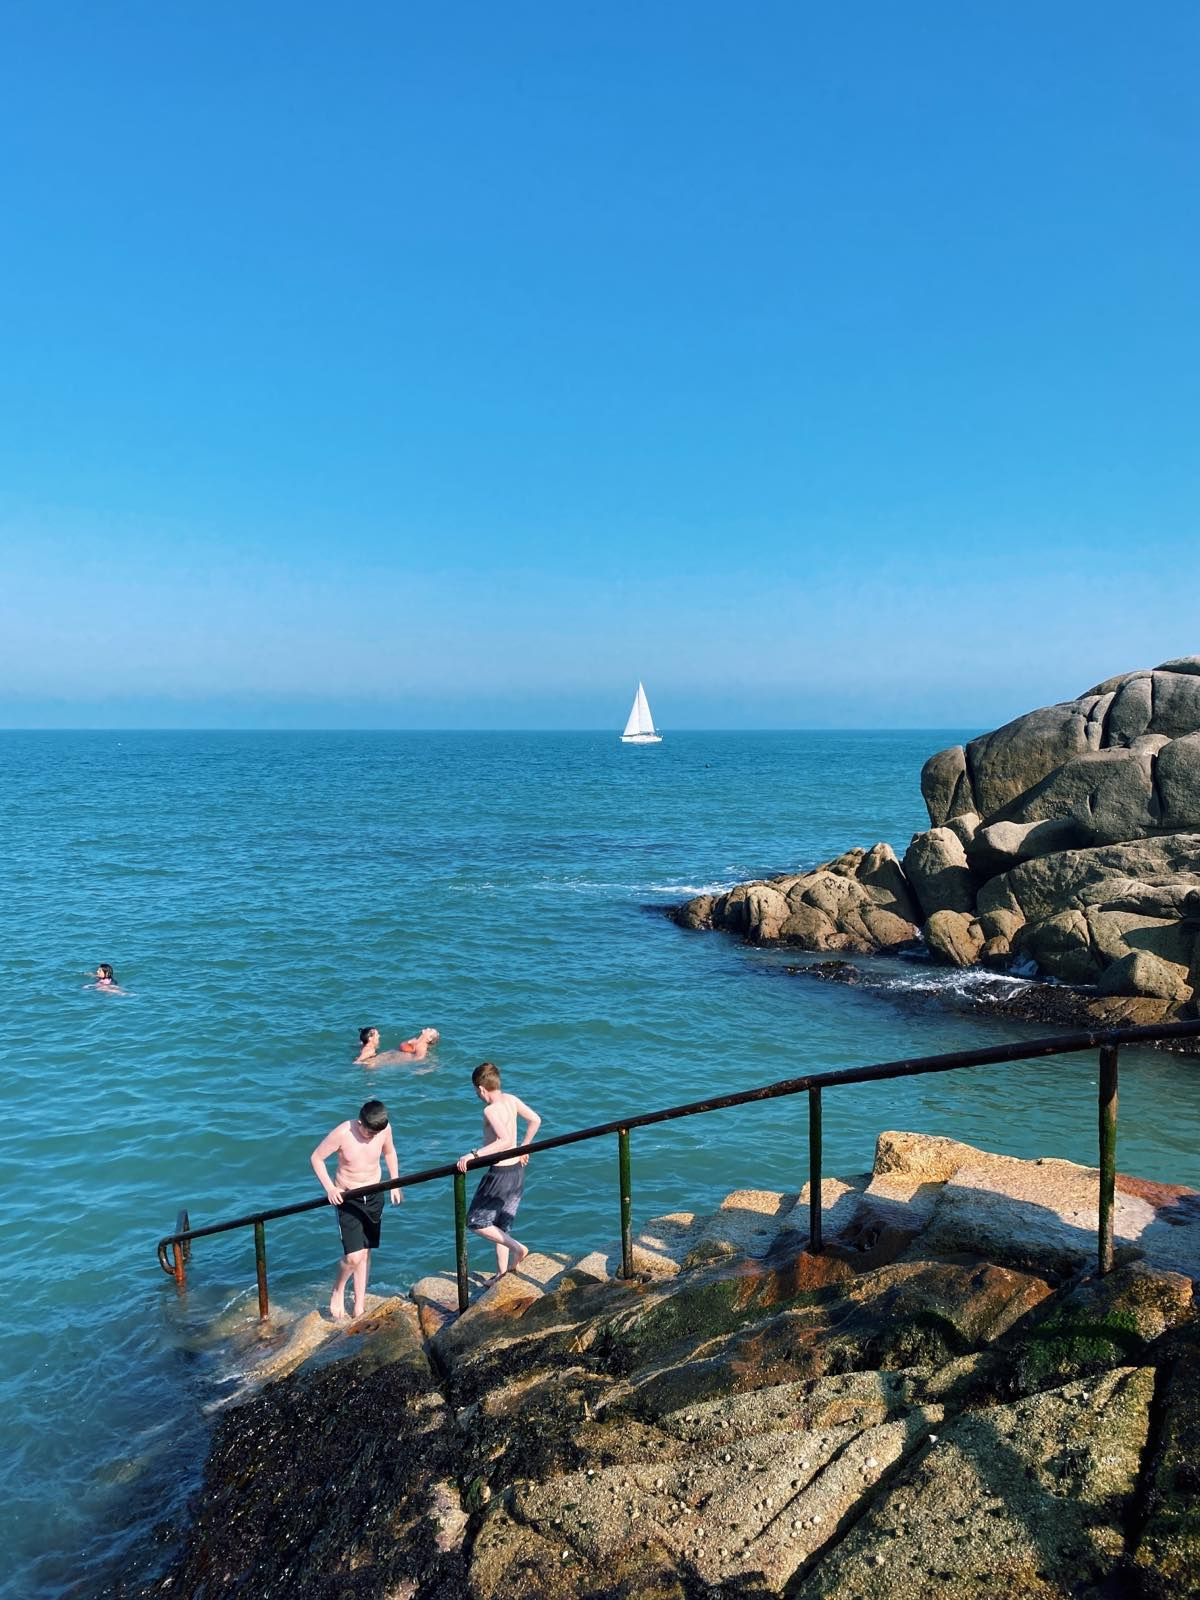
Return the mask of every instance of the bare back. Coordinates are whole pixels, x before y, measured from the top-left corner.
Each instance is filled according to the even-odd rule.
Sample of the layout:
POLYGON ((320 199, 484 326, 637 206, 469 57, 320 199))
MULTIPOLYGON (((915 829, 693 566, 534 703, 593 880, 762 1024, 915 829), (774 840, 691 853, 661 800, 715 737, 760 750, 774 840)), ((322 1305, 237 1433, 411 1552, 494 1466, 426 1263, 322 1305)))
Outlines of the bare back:
MULTIPOLYGON (((520 1099, 514 1095, 504 1092, 486 1106, 483 1119, 484 1143, 500 1140, 507 1148, 515 1148, 517 1144, 517 1120, 519 1115, 528 1119, 533 1115, 520 1099)), ((519 1158, 494 1163, 500 1167, 516 1165, 519 1158)))

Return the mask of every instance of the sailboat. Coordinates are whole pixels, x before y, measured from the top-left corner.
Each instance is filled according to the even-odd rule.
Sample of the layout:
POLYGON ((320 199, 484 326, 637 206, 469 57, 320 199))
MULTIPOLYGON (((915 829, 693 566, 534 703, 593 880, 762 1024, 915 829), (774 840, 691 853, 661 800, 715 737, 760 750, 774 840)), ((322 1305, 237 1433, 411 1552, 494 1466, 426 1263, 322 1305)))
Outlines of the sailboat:
POLYGON ((655 729, 643 685, 639 680, 637 691, 629 717, 621 738, 624 743, 645 744, 661 742, 662 736, 655 729))

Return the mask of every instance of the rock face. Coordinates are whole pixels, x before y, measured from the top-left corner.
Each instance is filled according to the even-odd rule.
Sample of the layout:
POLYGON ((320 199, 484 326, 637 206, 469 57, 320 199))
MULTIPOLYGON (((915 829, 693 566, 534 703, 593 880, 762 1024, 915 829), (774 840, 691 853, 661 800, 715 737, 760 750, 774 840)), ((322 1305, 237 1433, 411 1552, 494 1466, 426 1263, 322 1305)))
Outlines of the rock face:
POLYGON ((781 940, 809 950, 862 952, 897 948, 905 940, 898 923, 920 924, 933 959, 957 965, 1032 963, 1041 975, 1071 984, 1094 986, 1101 997, 1121 996, 1163 1002, 1163 1018, 1196 1014, 1200 965, 1200 656, 1113 677, 1072 701, 1034 711, 966 745, 939 752, 927 760, 920 780, 932 827, 914 837, 900 866, 884 845, 847 855, 811 873, 740 886, 723 895, 692 901, 675 914, 684 927, 723 927, 757 940, 781 940), (856 859, 884 861, 894 868, 873 920, 859 899, 835 898, 824 887, 832 875, 857 884, 856 859))
POLYGON ((1041 1600, 1185 1600, 1200 1596, 1200 1381, 1193 1280, 1200 1271, 1200 1194, 1119 1178, 1114 1271, 1094 1276, 1097 1172, 1064 1162, 1011 1161, 947 1139, 881 1134, 872 1174, 822 1184, 826 1251, 807 1251, 808 1195, 738 1191, 710 1218, 683 1213, 651 1223, 639 1241, 639 1279, 611 1280, 603 1251, 575 1263, 534 1255, 455 1317, 452 1283, 435 1277, 413 1288, 416 1305, 393 1301, 327 1343, 220 1423, 192 1521, 169 1570, 137 1593, 188 1600, 308 1595, 318 1600, 687 1600, 702 1595, 898 1600, 1027 1593, 1041 1600))

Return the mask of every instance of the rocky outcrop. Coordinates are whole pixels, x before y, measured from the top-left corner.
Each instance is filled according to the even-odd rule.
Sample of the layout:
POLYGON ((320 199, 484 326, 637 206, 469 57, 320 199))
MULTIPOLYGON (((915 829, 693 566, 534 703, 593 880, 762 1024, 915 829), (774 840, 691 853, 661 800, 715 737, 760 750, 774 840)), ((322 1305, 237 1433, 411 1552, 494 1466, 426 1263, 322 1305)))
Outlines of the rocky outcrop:
POLYGON ((298 1368, 224 1416, 214 1439, 202 1490, 169 1570, 138 1593, 180 1600, 307 1596, 319 1600, 686 1600, 701 1595, 895 1600, 1025 1593, 1041 1600, 1200 1597, 1200 1542, 1195 1455, 1200 1436, 1200 1340, 1192 1282, 1200 1271, 1200 1194, 1119 1178, 1114 1271, 1094 1275, 1097 1172, 1062 1161, 1011 1161, 947 1139, 883 1133, 871 1174, 822 1184, 825 1253, 807 1250, 808 1195, 738 1190, 711 1217, 682 1213, 650 1223, 638 1241, 638 1279, 613 1280, 611 1251, 575 1262, 534 1255, 455 1316, 453 1282, 435 1277, 344 1332, 334 1331, 298 1368))
MULTIPOLYGON (((724 927, 759 941, 780 940, 808 950, 858 953, 895 949, 908 938, 891 918, 920 926, 931 957, 952 965, 1029 966, 1045 977, 1095 989, 1098 995, 1162 1001, 1165 1017, 1196 1014, 1200 972, 1200 656, 1110 678, 1075 700, 1032 712, 965 745, 936 753, 926 762, 920 781, 932 827, 914 837, 888 881, 887 922, 868 920, 857 905, 823 896, 820 885, 831 872, 853 881, 852 853, 809 874, 767 880, 691 902, 675 914, 684 927, 724 927)), ((879 860, 888 847, 878 844, 867 856, 879 860)))
POLYGON ((680 925, 694 929, 718 927, 737 932, 756 943, 779 941, 794 943, 805 949, 862 953, 895 948, 916 939, 918 911, 894 850, 884 843, 869 850, 855 849, 806 873, 783 875, 738 886, 724 894, 699 896, 678 911, 680 925))

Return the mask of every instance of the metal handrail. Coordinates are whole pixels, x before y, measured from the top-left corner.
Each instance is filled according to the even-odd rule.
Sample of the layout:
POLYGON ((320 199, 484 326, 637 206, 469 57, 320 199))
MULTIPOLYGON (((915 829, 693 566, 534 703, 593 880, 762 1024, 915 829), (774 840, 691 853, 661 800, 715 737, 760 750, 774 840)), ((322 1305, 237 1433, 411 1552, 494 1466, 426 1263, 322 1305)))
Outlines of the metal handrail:
MULTIPOLYGON (((1100 1178, 1098 1256, 1101 1275, 1111 1269, 1117 1110, 1117 1057, 1119 1046, 1200 1037, 1200 1020, 1155 1025, 1094 1030, 1029 1041, 892 1061, 787 1079, 759 1087, 624 1118, 530 1143, 519 1150, 522 1155, 533 1155, 606 1136, 617 1134, 622 1246, 622 1278, 634 1277, 629 1133, 633 1129, 728 1108, 803 1093, 809 1094, 809 1250, 818 1254, 822 1248, 821 1183, 822 1089, 1100 1049, 1099 1110, 1100 1178)), ((197 1228, 188 1227, 187 1212, 180 1212, 176 1232, 158 1241, 159 1266, 183 1288, 191 1241, 250 1226, 254 1231, 260 1317, 269 1313, 266 1271, 265 1223, 329 1206, 324 1196, 197 1228)), ((455 1164, 444 1164, 344 1192, 349 1199, 451 1177, 454 1187, 458 1297, 461 1312, 468 1302, 465 1177, 455 1164)), ((512 1149, 468 1161, 466 1170, 490 1167, 512 1158, 512 1149)))

